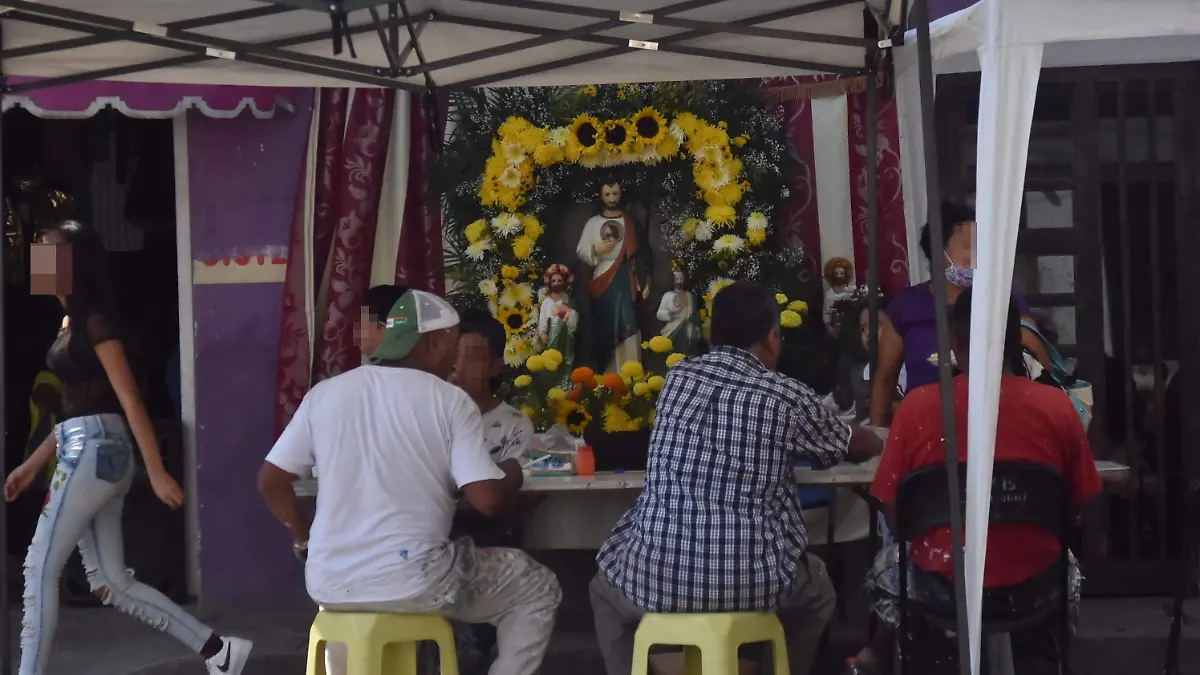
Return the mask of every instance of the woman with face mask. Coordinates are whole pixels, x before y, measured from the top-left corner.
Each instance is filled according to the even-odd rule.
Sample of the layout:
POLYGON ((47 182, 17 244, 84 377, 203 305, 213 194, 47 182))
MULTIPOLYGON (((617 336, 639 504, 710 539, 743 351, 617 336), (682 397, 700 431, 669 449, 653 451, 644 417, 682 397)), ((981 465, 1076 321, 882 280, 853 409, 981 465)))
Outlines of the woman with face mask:
MULTIPOLYGON (((906 372, 908 390, 936 382, 938 377, 936 361, 937 343, 934 298, 931 283, 924 283, 904 288, 879 316, 879 346, 877 376, 873 380, 870 404, 870 424, 887 427, 890 419, 893 400, 891 393, 895 390, 902 365, 906 372)), ((945 203, 941 206, 944 249, 933 252, 929 223, 923 229, 920 245, 931 265, 942 264, 947 281, 947 300, 951 306, 973 282, 973 244, 977 227, 973 211, 965 207, 945 203)), ((1044 364, 1050 363, 1044 347, 1036 335, 1028 329, 1022 329, 1022 343, 1044 364)), ((1025 300, 1014 290, 1013 297, 1023 319, 1035 325, 1025 300)))

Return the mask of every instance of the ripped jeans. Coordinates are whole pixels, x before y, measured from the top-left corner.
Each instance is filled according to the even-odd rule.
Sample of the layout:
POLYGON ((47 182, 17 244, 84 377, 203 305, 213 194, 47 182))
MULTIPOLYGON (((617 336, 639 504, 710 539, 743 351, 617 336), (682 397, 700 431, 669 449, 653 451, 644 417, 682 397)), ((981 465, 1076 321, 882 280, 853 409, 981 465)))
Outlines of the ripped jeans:
POLYGON ((57 444, 57 466, 25 563, 24 613, 19 675, 43 675, 57 623, 60 574, 73 548, 78 546, 93 591, 104 589, 104 602, 168 633, 198 653, 214 633, 158 591, 135 580, 131 571, 125 567, 121 515, 124 497, 129 490, 134 476, 133 446, 124 420, 118 415, 96 415, 66 419, 55 428, 57 444))

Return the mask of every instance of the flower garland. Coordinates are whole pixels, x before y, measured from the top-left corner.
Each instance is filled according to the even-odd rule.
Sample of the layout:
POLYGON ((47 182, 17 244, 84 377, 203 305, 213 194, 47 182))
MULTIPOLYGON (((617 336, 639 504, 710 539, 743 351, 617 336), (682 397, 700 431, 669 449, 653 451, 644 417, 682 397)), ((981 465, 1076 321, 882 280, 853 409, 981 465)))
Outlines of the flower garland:
POLYGON ((788 196, 781 179, 783 147, 778 138, 781 120, 777 109, 764 107, 753 88, 743 83, 716 82, 588 86, 572 91, 560 89, 517 89, 457 93, 452 101, 456 125, 445 154, 447 188, 446 225, 448 279, 465 305, 481 299, 509 332, 504 358, 510 366, 519 366, 541 350, 537 335, 537 304, 543 290, 536 288, 544 258, 542 216, 568 183, 577 197, 592 198, 597 177, 575 171, 638 166, 633 181, 661 187, 656 214, 674 254, 685 261, 689 277, 701 287, 721 277, 760 281, 796 266, 803 254, 798 249, 771 245, 773 206, 788 196))

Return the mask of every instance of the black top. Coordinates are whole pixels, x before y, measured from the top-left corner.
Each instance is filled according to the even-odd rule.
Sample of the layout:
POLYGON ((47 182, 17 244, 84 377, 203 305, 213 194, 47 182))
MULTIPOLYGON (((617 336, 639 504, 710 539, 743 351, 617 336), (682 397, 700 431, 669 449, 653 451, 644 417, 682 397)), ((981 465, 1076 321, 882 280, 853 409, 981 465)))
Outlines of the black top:
POLYGON ((47 366, 62 383, 62 420, 97 414, 123 414, 122 406, 95 351, 95 345, 119 338, 114 322, 106 314, 94 313, 88 316, 86 330, 80 331, 70 324, 63 327, 47 353, 47 366))

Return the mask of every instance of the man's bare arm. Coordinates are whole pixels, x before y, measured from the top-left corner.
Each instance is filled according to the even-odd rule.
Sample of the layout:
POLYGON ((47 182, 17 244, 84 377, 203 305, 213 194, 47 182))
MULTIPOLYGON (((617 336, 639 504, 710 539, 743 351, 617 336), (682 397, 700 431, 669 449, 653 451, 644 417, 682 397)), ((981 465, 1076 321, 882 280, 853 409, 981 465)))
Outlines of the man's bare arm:
POLYGON ((293 483, 299 478, 269 462, 264 462, 258 475, 258 488, 269 510, 290 532, 296 544, 303 544, 308 541, 310 525, 306 517, 302 514, 294 490, 293 483))
POLYGON ((852 426, 847 455, 847 459, 852 462, 859 463, 868 461, 882 454, 884 446, 884 441, 879 435, 872 431, 861 427, 852 426))

